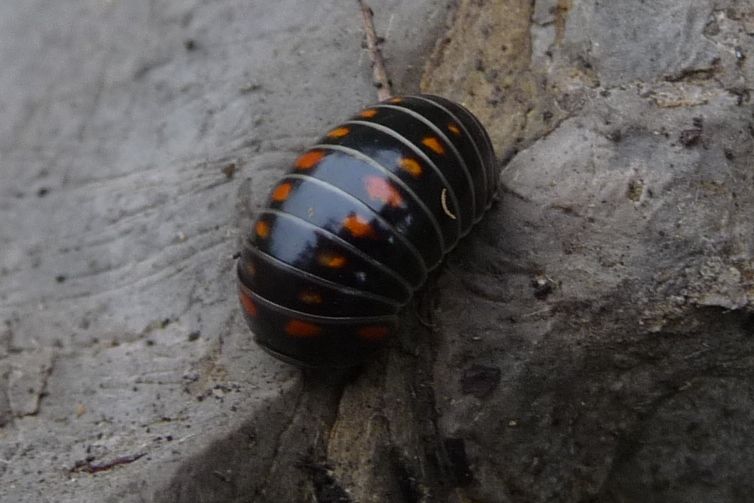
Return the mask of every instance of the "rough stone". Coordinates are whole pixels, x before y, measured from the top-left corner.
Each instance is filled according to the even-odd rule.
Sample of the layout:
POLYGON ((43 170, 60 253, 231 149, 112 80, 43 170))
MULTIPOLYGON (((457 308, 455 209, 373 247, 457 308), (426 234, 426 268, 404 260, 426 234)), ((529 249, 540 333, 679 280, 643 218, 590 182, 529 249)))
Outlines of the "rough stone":
POLYGON ((372 1, 396 89, 439 93, 467 104, 488 126, 501 162, 501 194, 495 207, 431 278, 404 315, 400 338, 364 368, 341 374, 304 373, 276 362, 255 347, 238 311, 234 290, 234 258, 254 210, 289 162, 327 127, 374 98, 357 9, 342 2, 173 2, 74 0, 53 3, 34 0, 0 5, 0 160, 0 502, 469 501, 489 502, 748 501, 751 490, 754 336, 754 202, 752 84, 754 73, 754 2, 727 0, 632 2, 552 0, 372 1))
MULTIPOLYGON (((458 45, 452 40, 438 48, 422 82, 425 89, 468 98, 469 106, 487 115, 500 152, 514 154, 503 170, 501 202, 450 260, 439 286, 439 347, 434 366, 439 435, 464 439, 474 482, 463 489, 467 499, 481 501, 747 501, 751 482, 744 472, 752 452, 747 391, 751 384, 754 240, 750 217, 754 209, 754 175, 749 167, 754 145, 751 98, 752 64, 735 56, 735 46, 750 52, 754 45, 743 24, 754 13, 752 2, 530 2, 486 2, 461 2, 451 33, 462 33, 458 45), (513 104, 489 107, 500 81, 491 76, 501 41, 511 37, 510 23, 523 23, 531 38, 523 37, 506 68, 525 68, 526 81, 540 83, 540 90, 513 104), (460 370, 474 365, 501 368, 501 385, 483 399, 459 393, 460 370), (475 42, 464 28, 470 20, 488 25, 495 43, 475 42), (475 53, 478 61, 467 77, 450 65, 460 50, 475 53), (557 109, 537 126, 524 119, 554 104, 557 109), (494 17, 511 4, 520 17, 494 17), (552 290, 541 296, 543 278, 552 290)), ((508 96, 519 96, 525 83, 512 83, 508 96)))

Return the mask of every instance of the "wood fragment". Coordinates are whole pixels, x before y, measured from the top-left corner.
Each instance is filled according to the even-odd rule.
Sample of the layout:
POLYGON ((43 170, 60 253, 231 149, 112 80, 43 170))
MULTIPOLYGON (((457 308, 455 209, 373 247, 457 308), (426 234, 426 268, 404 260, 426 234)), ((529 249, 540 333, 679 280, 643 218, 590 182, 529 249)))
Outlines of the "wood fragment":
POLYGON ((131 463, 146 455, 146 451, 134 454, 117 457, 109 461, 100 463, 96 463, 91 459, 81 460, 76 462, 73 468, 69 469, 71 473, 82 472, 93 474, 95 473, 109 470, 115 466, 127 464, 131 463))
POLYGON ((377 96, 379 101, 383 101, 389 99, 392 95, 391 85, 385 65, 380 46, 383 40, 378 37, 376 33, 373 21, 373 12, 369 6, 362 0, 357 0, 361 9, 364 28, 366 39, 367 49, 372 63, 373 77, 374 82, 377 89, 377 96))

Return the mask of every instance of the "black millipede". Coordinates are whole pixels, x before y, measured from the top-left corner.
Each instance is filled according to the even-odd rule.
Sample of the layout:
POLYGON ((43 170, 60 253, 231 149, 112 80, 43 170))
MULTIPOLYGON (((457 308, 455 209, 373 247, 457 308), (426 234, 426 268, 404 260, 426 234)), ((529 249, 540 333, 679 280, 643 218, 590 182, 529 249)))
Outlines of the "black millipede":
POLYGON ((258 214, 238 263, 239 293, 244 315, 259 345, 280 359, 299 365, 317 367, 358 365, 396 331, 399 311, 446 255, 483 215, 490 206, 497 189, 497 166, 493 146, 481 122, 463 106, 435 95, 395 96, 369 107, 329 131, 296 159, 290 171, 273 187, 266 204, 258 214))

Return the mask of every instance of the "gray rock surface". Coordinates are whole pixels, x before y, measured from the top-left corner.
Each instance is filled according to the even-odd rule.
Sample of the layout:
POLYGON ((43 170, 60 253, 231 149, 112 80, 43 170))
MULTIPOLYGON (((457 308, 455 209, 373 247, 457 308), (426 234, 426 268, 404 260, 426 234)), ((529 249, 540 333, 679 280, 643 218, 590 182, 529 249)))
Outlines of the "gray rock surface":
MULTIPOLYGON (((355 4, 336 2, 171 2, 73 0, 62 2, 3 2, 0 8, 0 111, 0 213, 0 498, 3 502, 173 500, 166 489, 188 460, 245 433, 222 453, 227 462, 206 472, 217 486, 207 488, 219 502, 234 483, 248 500, 278 451, 277 442, 302 391, 299 373, 259 352, 239 315, 235 290, 234 265, 244 216, 300 149, 336 121, 374 98, 367 55, 361 48, 361 16, 355 4), (240 473, 249 483, 234 482, 240 473)), ((380 3, 377 22, 390 28, 389 54, 401 54, 403 80, 418 82, 407 66, 431 48, 448 14, 444 2, 380 3), (417 18, 426 24, 423 30, 413 29, 417 18)))
POLYGON ((754 1, 626 1, 525 0, 458 1, 449 19, 449 1, 373 1, 378 31, 387 36, 386 54, 398 91, 434 91, 468 104, 489 128, 503 166, 501 200, 432 278, 405 314, 400 339, 364 369, 345 375, 308 375, 277 362, 256 349, 235 305, 234 258, 255 206, 297 153, 329 126, 374 98, 357 9, 352 2, 162 2, 83 0, 33 1, 0 4, 0 334, 0 502, 199 501, 485 501, 748 501, 751 491, 754 337, 754 120, 751 97, 754 68, 754 1))
POLYGON ((441 435, 463 439, 474 481, 463 492, 473 501, 749 501, 752 485, 749 469, 752 455, 751 398, 754 321, 754 173, 752 166, 754 127, 750 93, 753 77, 752 2, 537 2, 529 12, 529 2, 463 3, 458 16, 499 38, 480 44, 468 65, 478 69, 477 78, 457 78, 465 69, 446 71, 446 55, 469 49, 468 27, 456 30, 464 49, 451 43, 436 53, 424 84, 480 108, 496 134, 496 147, 511 160, 503 169, 501 203, 451 260, 440 286, 441 338, 433 370, 441 435), (494 12, 516 3, 520 17, 494 22, 494 12), (484 389, 485 380, 494 382, 494 389, 484 389))

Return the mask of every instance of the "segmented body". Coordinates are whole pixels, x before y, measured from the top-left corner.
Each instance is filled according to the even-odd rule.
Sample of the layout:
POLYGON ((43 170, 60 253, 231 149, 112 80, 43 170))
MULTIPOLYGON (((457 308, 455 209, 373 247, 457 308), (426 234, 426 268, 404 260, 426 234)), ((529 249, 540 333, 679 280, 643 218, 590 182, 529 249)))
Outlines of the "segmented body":
POLYGON ((245 316, 260 346, 280 358, 304 366, 349 366, 358 364, 396 330, 399 312, 442 259, 481 217, 490 205, 498 185, 494 149, 481 123, 464 107, 437 96, 421 95, 393 98, 370 107, 330 131, 296 160, 292 169, 273 187, 266 206, 260 211, 238 264, 239 294, 245 316))

